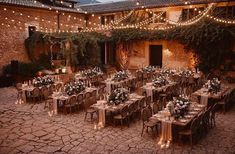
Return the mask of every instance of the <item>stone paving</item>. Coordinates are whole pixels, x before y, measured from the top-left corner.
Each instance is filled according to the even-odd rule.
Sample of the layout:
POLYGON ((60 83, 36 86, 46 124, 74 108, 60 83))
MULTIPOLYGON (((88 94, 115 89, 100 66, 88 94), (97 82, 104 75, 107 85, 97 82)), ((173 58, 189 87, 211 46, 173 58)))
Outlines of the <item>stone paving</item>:
POLYGON ((94 124, 90 122, 84 122, 84 113, 80 112, 75 114, 60 115, 49 117, 47 112, 44 108, 43 104, 25 104, 17 105, 14 103, 16 100, 16 91, 14 87, 0 89, 0 154, 15 153, 83 153, 95 153, 99 154, 110 153, 144 153, 148 154, 153 153, 185 153, 206 154, 210 153, 221 154, 235 154, 235 106, 225 114, 219 113, 217 117, 217 127, 212 129, 207 136, 202 139, 192 148, 187 144, 176 144, 172 145, 167 149, 161 149, 159 145, 157 145, 157 139, 153 138, 151 134, 144 133, 143 137, 140 135, 142 127, 141 122, 131 123, 130 127, 122 127, 124 128, 108 126, 100 130, 94 130, 94 124))

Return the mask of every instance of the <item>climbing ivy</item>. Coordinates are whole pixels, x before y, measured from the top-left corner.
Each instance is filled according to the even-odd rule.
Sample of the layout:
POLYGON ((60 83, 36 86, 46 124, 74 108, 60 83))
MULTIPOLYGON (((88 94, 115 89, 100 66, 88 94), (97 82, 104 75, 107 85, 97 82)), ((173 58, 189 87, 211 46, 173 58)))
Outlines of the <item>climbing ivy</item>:
POLYGON ((160 31, 152 31, 140 29, 141 30, 131 29, 122 29, 114 30, 111 36, 111 40, 115 42, 119 41, 123 41, 128 42, 126 41, 143 40, 174 40, 178 41, 183 44, 187 50, 185 51, 191 51, 197 56, 198 60, 198 67, 204 72, 209 72, 211 69, 216 68, 221 65, 226 57, 231 54, 233 45, 235 41, 235 26, 228 26, 223 24, 219 24, 207 19, 205 19, 193 25, 174 28, 175 29, 160 31))
MULTIPOLYGON (((162 30, 153 31, 141 29, 120 29, 112 30, 108 37, 99 33, 86 33, 72 34, 66 33, 54 34, 50 34, 51 37, 57 37, 62 38, 69 41, 72 47, 71 48, 73 54, 68 54, 68 58, 72 59, 75 58, 74 60, 71 60, 72 65, 95 65, 100 63, 100 52, 99 43, 104 42, 110 42, 114 44, 118 42, 126 42, 138 40, 144 40, 148 41, 155 40, 175 40, 183 44, 187 50, 185 51, 191 51, 195 54, 198 59, 198 66, 201 70, 205 72, 209 72, 210 70, 219 66, 223 63, 225 58, 232 54, 232 47, 235 40, 235 26, 231 26, 217 23, 208 19, 204 19, 194 25, 178 27, 173 29, 161 31, 162 30)), ((32 54, 33 56, 34 49, 38 42, 42 42, 46 43, 50 37, 44 37, 45 34, 36 31, 33 35, 26 39, 25 44, 29 56, 33 60, 32 54)))

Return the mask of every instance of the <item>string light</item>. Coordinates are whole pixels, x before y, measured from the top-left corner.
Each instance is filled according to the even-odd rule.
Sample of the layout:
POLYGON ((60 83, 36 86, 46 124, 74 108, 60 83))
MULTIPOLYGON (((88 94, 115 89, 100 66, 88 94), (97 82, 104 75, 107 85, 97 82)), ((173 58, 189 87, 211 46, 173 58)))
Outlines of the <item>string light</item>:
MULTIPOLYGON (((141 8, 153 15, 153 16, 144 20, 139 22, 140 23, 132 24, 128 25, 128 24, 124 25, 122 22, 133 14, 134 10, 131 11, 126 15, 116 20, 112 21, 111 22, 111 23, 107 25, 103 25, 93 22, 85 20, 83 20, 74 16, 68 15, 68 18, 71 19, 80 21, 82 23, 87 23, 90 25, 98 26, 96 27, 86 27, 86 29, 84 30, 79 31, 82 32, 88 32, 106 30, 117 29, 132 28, 150 30, 165 30, 181 26, 185 26, 194 24, 196 23, 205 17, 209 18, 217 22, 223 23, 226 24, 235 24, 235 20, 228 20, 222 19, 209 15, 210 10, 212 9, 215 4, 211 3, 207 8, 202 11, 198 10, 198 15, 186 21, 182 22, 177 22, 161 17, 162 16, 164 12, 157 14, 148 9, 144 9, 145 7, 146 6, 141 6, 141 8), (157 27, 153 28, 147 27, 143 27, 143 26, 148 24, 156 18, 159 18, 171 25, 164 25, 164 27, 157 27)), ((26 15, 20 12, 17 12, 13 10, 11 13, 17 15, 23 16, 23 15, 29 18, 31 18, 35 20, 39 20, 45 22, 57 24, 58 23, 53 21, 42 19, 40 19, 40 17, 28 15, 26 15)), ((43 31, 48 31, 52 32, 53 31, 57 32, 59 30, 40 26, 39 28, 38 26, 38 30, 43 31)), ((22 23, 23 22, 12 19, 5 17, 5 20, 15 23, 22 24, 22 23)), ((61 23, 60 25, 65 27, 74 29, 72 28, 79 27, 76 25, 70 25, 61 23)), ((62 29, 61 32, 78 32, 77 30, 62 29)), ((2 24, 8 27, 12 26, 8 23, 2 24)), ((186 1, 185 4, 187 5, 190 3, 186 1)), ((4 11, 7 11, 7 8, 3 8, 4 11)), ((190 4, 189 8, 193 8, 192 4, 191 6, 190 4)), ((136 3, 137 7, 141 4, 136 3)), ((194 8, 194 11, 197 11, 197 8, 194 8)), ((93 17, 96 15, 92 14, 90 15, 93 17)), ((65 16, 65 12, 61 14, 65 16)), ((101 19, 100 15, 97 19, 101 19)), ((88 14, 88 11, 83 13, 88 14)), ((17 28, 15 25, 12 27, 17 28)), ((57 9, 56 11, 58 13, 59 13, 57 9)), ((107 21, 107 18, 104 19, 107 21)))
POLYGON ((217 22, 227 24, 235 24, 235 20, 227 20, 215 17, 210 15, 206 15, 206 17, 211 19, 217 22))

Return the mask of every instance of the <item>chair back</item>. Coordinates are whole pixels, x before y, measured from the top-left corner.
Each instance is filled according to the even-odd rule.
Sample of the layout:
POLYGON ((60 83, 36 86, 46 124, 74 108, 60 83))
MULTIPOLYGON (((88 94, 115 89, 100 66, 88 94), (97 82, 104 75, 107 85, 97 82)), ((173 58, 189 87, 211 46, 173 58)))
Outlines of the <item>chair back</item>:
POLYGON ((144 121, 148 121, 151 116, 152 116, 151 109, 149 108, 144 108, 142 112, 142 120, 144 121))
POLYGON ((55 85, 55 90, 59 91, 60 88, 62 88, 62 83, 59 83, 55 85))
POLYGON ((75 95, 74 95, 70 97, 69 101, 70 105, 72 105, 76 104, 76 101, 77 99, 75 95))
POLYGON ((94 99, 96 99, 96 96, 97 92, 98 91, 94 90, 91 92, 92 96, 90 96, 94 99))
POLYGON ((122 108, 121 112, 121 116, 124 117, 128 116, 129 111, 129 107, 127 106, 126 106, 122 108))
POLYGON ((197 128, 198 130, 199 124, 199 119, 198 118, 194 118, 192 122, 190 127, 191 131, 192 132, 196 132, 197 128))
POLYGON ((77 101, 80 105, 83 101, 83 94, 78 94, 77 97, 77 101))
POLYGON ((140 109, 143 109, 145 106, 145 97, 144 97, 140 100, 139 105, 140 109))
POLYGON ((150 106, 151 104, 151 96, 147 96, 146 99, 146 106, 150 106))
POLYGON ((153 103, 153 108, 152 106, 153 112, 153 114, 159 113, 158 112, 160 108, 158 102, 154 102, 156 103, 153 103))
POLYGON ((49 95, 50 95, 50 93, 49 89, 45 87, 44 89, 40 89, 42 90, 42 94, 45 99, 48 99, 49 95))
POLYGON ((22 83, 17 83, 16 86, 16 88, 19 92, 22 88, 22 83))
POLYGON ((86 99, 91 97, 92 95, 92 93, 91 92, 87 92, 85 95, 85 97, 86 99))
POLYGON ((38 97, 40 95, 40 91, 38 87, 35 87, 32 92, 32 96, 34 97, 38 97))

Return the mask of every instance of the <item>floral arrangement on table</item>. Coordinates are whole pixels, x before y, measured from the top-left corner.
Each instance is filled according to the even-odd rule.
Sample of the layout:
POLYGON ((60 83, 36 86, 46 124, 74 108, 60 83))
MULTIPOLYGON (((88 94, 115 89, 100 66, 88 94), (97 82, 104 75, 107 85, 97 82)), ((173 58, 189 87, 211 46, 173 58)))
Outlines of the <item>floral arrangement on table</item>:
POLYGON ((126 71, 120 71, 116 73, 112 79, 114 81, 119 81, 124 80, 128 78, 128 75, 126 71))
POLYGON ((212 80, 208 80, 204 86, 204 87, 208 89, 208 92, 216 93, 220 91, 221 85, 221 81, 217 78, 213 78, 212 80))
POLYGON ((175 72, 175 70, 169 69, 162 69, 160 72, 161 75, 164 76, 169 76, 174 74, 175 72))
POLYGON ((147 66, 141 69, 141 71, 145 73, 151 73, 155 71, 155 67, 153 66, 147 66))
POLYGON ((100 68, 101 67, 94 67, 93 69, 89 69, 81 72, 81 75, 87 77, 91 77, 95 76, 99 74, 102 74, 102 72, 100 68))
POLYGON ((108 104, 110 105, 114 104, 117 105, 124 102, 128 99, 129 93, 127 89, 123 88, 118 88, 113 91, 112 92, 109 96, 108 99, 108 104))
POLYGON ((184 70, 180 72, 179 75, 179 76, 184 77, 188 77, 193 76, 194 72, 190 70, 184 70))
POLYGON ((35 87, 39 87, 49 85, 54 83, 54 78, 51 78, 53 77, 46 75, 48 76, 38 77, 34 78, 32 82, 35 87))
POLYGON ((155 87, 159 87, 167 85, 169 83, 166 77, 164 76, 160 76, 158 77, 153 80, 153 84, 155 87))
POLYGON ((178 97, 174 98, 174 100, 169 102, 166 107, 168 107, 166 108, 170 111, 171 115, 172 115, 177 119, 181 117, 185 117, 184 116, 188 111, 189 106, 190 104, 190 100, 189 102, 188 98, 185 97, 181 95, 178 97))
POLYGON ((85 84, 83 82, 79 81, 75 82, 73 82, 67 83, 64 87, 66 94, 70 96, 74 94, 77 94, 83 91, 84 89, 85 91, 85 84))

